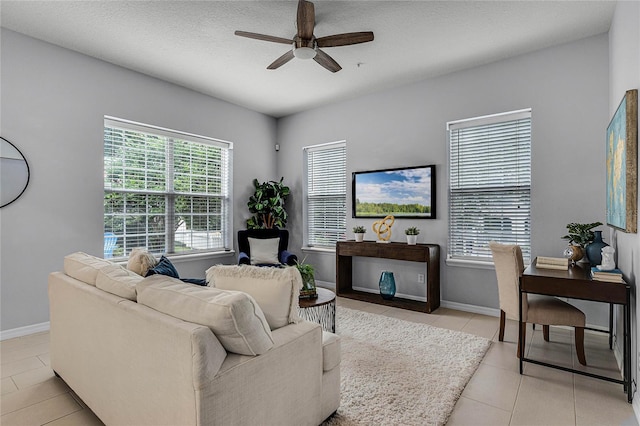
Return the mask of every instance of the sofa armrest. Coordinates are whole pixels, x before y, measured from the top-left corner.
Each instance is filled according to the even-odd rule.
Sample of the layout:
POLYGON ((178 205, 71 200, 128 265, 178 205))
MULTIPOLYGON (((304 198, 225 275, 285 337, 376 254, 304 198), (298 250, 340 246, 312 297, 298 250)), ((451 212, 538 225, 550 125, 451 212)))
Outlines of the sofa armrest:
POLYGON ((280 254, 280 262, 287 265, 292 266, 296 265, 297 261, 297 257, 296 255, 289 252, 287 250, 283 250, 280 254))
MULTIPOLYGON (((229 353, 218 374, 208 387, 201 389, 201 399, 204 403, 200 407, 199 419, 203 419, 202 424, 243 425, 316 426, 322 423, 322 391, 322 330, 319 324, 302 321, 273 330, 274 347, 265 353, 257 356, 249 356, 229 353), (217 423, 214 419, 221 419, 217 423)), ((339 388, 331 391, 339 394, 339 388)))
POLYGON ((249 256, 244 252, 239 252, 238 259, 238 265, 244 264, 249 265, 251 264, 249 256))

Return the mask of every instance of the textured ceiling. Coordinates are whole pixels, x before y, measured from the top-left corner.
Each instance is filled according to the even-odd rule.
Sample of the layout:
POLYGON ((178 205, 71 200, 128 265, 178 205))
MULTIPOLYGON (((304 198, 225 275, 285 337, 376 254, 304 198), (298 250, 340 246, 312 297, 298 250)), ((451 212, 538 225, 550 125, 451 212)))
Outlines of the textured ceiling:
POLYGON ((6 28, 171 82, 276 117, 280 117, 339 100, 467 68, 608 31, 615 6, 611 1, 314 1, 316 14, 315 37, 346 32, 373 31, 376 39, 371 43, 323 49, 344 68, 333 75, 312 60, 295 59, 276 70, 266 70, 267 65, 287 51, 289 46, 234 36, 234 30, 241 30, 289 38, 295 35, 297 1, 17 1, 1 0, 0 5, 1 25, 6 28))

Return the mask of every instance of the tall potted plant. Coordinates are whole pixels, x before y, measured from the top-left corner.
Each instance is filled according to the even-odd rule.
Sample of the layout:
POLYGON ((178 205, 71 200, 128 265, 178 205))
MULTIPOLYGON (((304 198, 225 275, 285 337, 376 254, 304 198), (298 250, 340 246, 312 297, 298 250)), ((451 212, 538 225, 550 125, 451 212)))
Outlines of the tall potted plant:
POLYGON ((286 199, 290 193, 290 188, 283 184, 283 176, 279 181, 269 181, 261 183, 256 179, 253 180, 254 189, 254 193, 249 199, 247 204, 250 212, 254 215, 247 220, 247 229, 274 228, 285 228, 288 216, 284 206, 286 199))

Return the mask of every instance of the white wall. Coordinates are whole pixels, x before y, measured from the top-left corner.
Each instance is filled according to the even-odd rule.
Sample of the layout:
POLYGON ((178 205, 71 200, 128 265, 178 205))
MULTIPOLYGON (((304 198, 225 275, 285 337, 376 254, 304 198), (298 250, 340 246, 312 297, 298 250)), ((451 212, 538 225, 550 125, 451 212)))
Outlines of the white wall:
MULTIPOLYGON (((392 240, 403 241, 403 229, 414 224, 423 230, 419 240, 442 245, 442 299, 448 301, 497 309, 497 288, 494 271, 446 266, 447 212, 446 121, 529 107, 533 108, 533 254, 560 256, 566 242, 560 239, 568 222, 604 221, 605 177, 603 139, 612 100, 609 95, 608 36, 602 35, 324 107, 277 120, 212 98, 2 29, 0 133, 21 148, 32 169, 31 184, 18 202, 0 210, 1 260, 0 286, 2 331, 48 321, 46 274, 61 268, 63 255, 79 250, 98 255, 102 252, 102 116, 110 115, 234 141, 234 229, 243 228, 252 179, 267 180, 284 176, 293 193, 289 200, 291 249, 302 255, 302 146, 347 139, 347 171, 436 163, 438 183, 438 220, 397 220, 392 240), (281 147, 280 153, 273 152, 276 141, 281 147)), ((399 292, 424 297, 424 286, 416 283, 420 265, 398 263, 391 265, 398 273, 399 292)), ((381 261, 363 259, 355 262, 357 285, 376 287, 380 270, 389 266, 381 261)), ((335 282, 335 254, 312 254, 307 260, 317 266, 318 280, 335 282)), ((177 264, 182 276, 202 276, 208 264, 236 261, 229 256, 177 264)), ((606 309, 591 305, 585 307, 590 323, 606 325, 606 309)), ((620 255, 637 260, 637 235, 634 252, 620 255)), ((356 222, 348 216, 349 231, 356 222)), ((369 227, 372 221, 357 221, 369 227)))
MULTIPOLYGON (((290 229, 292 233, 291 247, 296 251, 303 245, 302 190, 302 146, 341 140, 347 140, 347 170, 349 178, 353 171, 425 164, 437 164, 437 220, 395 220, 392 241, 404 241, 403 229, 414 224, 422 230, 418 241, 441 244, 441 291, 443 300, 491 308, 498 308, 497 285, 494 270, 445 266, 447 242, 447 145, 446 122, 461 119, 532 107, 532 237, 533 255, 561 256, 567 241, 561 239, 569 222, 605 222, 605 186, 604 135, 608 120, 608 38, 605 34, 494 63, 289 116, 278 121, 278 140, 281 146, 278 158, 278 175, 283 175, 292 186, 290 229)), ((424 284, 417 284, 418 264, 396 262, 391 265, 398 278, 398 292, 416 296, 425 296, 424 284)), ((354 285, 376 288, 379 275, 390 263, 373 259, 358 259, 354 264, 354 285)), ((335 282, 335 257, 331 254, 311 254, 307 260, 315 265, 320 280, 335 282)), ((605 306, 575 302, 585 309, 591 324, 607 325, 607 311, 605 306)), ((372 220, 352 220, 349 204, 347 230, 357 223, 370 228, 372 220)), ((351 190, 348 184, 348 203, 351 202, 351 190)), ((367 239, 375 239, 370 230, 367 239)))
MULTIPOLYGON (((616 8, 609 34, 609 118, 613 115, 626 91, 632 89, 640 89, 640 2, 618 2, 616 8)), ((610 235, 616 242, 618 266, 630 280, 633 286, 637 289, 640 284, 640 234, 629 234, 611 229, 610 235)), ((635 291, 631 290, 634 298, 635 310, 632 309, 632 326, 635 343, 632 345, 632 365, 637 366, 632 369, 636 378, 638 373, 635 368, 640 367, 640 362, 633 354, 637 354, 637 343, 640 336, 637 321, 637 314, 640 302, 635 291)), ((633 402, 637 413, 640 412, 640 404, 637 397, 633 402)), ((640 197, 638 197, 639 205, 640 210, 640 197)))
MULTIPOLYGON (((47 274, 62 268, 63 256, 79 250, 102 257, 103 241, 103 185, 102 176, 103 116, 109 115, 234 142, 234 231, 243 226, 248 215, 246 202, 251 192, 253 177, 263 180, 275 177, 275 151, 276 119, 125 69, 3 29, 1 37, 1 63, 0 134, 18 147, 26 157, 31 171, 31 180, 25 193, 16 202, 0 210, 1 260, 0 286, 1 306, 0 329, 8 330, 48 321, 47 274)), ((204 277, 204 270, 213 263, 235 262, 235 256, 227 256, 175 263, 183 277, 204 277)))

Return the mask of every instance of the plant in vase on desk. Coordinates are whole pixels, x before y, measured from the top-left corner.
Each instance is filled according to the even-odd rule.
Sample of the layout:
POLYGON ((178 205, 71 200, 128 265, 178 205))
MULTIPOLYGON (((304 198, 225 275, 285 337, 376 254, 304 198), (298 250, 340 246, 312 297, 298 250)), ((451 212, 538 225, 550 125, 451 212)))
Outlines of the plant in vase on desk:
POLYGON ((585 255, 586 255, 585 248, 595 240, 595 234, 592 229, 603 224, 600 222, 595 222, 593 223, 584 224, 576 223, 570 223, 566 225, 568 233, 561 238, 569 240, 569 244, 564 253, 565 257, 569 258, 573 262, 579 261, 581 263, 585 263, 589 262, 585 255))
POLYGON ((421 230, 416 227, 410 227, 404 230, 407 237, 407 244, 410 245, 415 245, 417 242, 417 236, 419 235, 420 231, 421 230))
POLYGON ((354 226, 352 229, 353 232, 355 237, 355 241, 358 242, 362 242, 364 239, 364 235, 366 232, 366 230, 364 226, 354 226))

